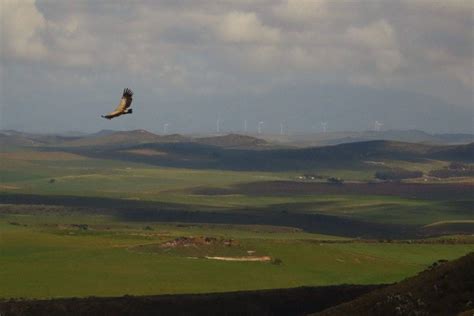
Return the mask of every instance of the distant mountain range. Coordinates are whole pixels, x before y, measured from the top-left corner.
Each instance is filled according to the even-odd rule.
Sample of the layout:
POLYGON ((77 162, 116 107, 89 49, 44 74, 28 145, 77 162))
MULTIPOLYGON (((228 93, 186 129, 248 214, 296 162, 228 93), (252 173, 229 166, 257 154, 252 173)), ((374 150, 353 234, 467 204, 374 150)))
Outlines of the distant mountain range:
MULTIPOLYGON (((0 147, 7 149, 14 147, 38 147, 44 150, 57 150, 73 152, 78 154, 100 158, 126 160, 172 167, 244 170, 306 170, 326 165, 345 164, 362 164, 366 161, 381 159, 400 160, 433 159, 470 162, 474 161, 474 143, 453 145, 442 145, 425 142, 421 143, 404 142, 389 140, 366 140, 356 141, 355 137, 348 141, 348 137, 338 139, 347 139, 342 144, 338 144, 337 138, 324 139, 323 135, 318 138, 307 138, 299 139, 299 143, 294 140, 276 140, 268 141, 246 135, 233 134, 204 137, 193 137, 176 134, 168 135, 157 135, 145 130, 134 130, 130 131, 103 131, 81 137, 69 137, 54 135, 39 135, 8 131, 0 132, 0 147)), ((417 140, 428 139, 467 140, 469 135, 452 135, 436 136, 416 131, 416 133, 407 132, 367 133, 359 135, 365 137, 382 135, 393 138, 417 135, 417 140)))
POLYGON ((0 146, 38 146, 49 145, 76 146, 105 146, 118 145, 125 146, 134 144, 190 142, 229 148, 266 148, 289 147, 314 147, 375 140, 386 140, 404 142, 440 145, 469 144, 474 141, 474 134, 431 134, 417 130, 400 130, 353 132, 340 132, 286 135, 273 135, 267 134, 254 136, 250 135, 234 134, 203 136, 188 136, 177 134, 159 135, 142 129, 126 131, 102 130, 96 133, 88 134, 81 134, 77 132, 60 134, 39 134, 27 133, 10 130, 0 131, 0 146))
POLYGON ((246 135, 233 134, 201 137, 194 137, 177 134, 158 135, 145 130, 117 131, 109 130, 103 130, 96 133, 79 136, 72 136, 54 135, 25 133, 14 131, 0 131, 0 146, 41 146, 50 145, 70 147, 127 147, 125 146, 153 143, 194 143, 229 148, 248 148, 273 147, 273 145, 262 139, 246 135))
POLYGON ((242 170, 306 170, 327 165, 356 164, 364 165, 364 161, 383 159, 400 160, 437 159, 451 161, 474 162, 474 143, 455 145, 436 145, 425 143, 415 143, 381 140, 359 141, 333 145, 305 147, 283 146, 275 141, 270 142, 250 136, 234 134, 205 137, 193 137, 176 134, 168 135, 157 135, 144 130, 114 132, 104 131, 82 137, 69 137, 45 135, 33 135, 10 132, 0 134, 0 140, 3 146, 38 147, 44 150, 61 150, 98 158, 125 160, 172 167, 242 170))
POLYGON ((445 144, 465 144, 474 142, 474 135, 461 133, 451 134, 431 134, 418 130, 390 130, 388 131, 374 131, 352 132, 337 132, 306 134, 299 134, 286 136, 284 135, 269 135, 262 137, 271 142, 277 142, 283 144, 288 144, 305 147, 312 146, 321 146, 375 140, 385 140, 406 142, 417 143, 436 144, 440 145, 445 144))

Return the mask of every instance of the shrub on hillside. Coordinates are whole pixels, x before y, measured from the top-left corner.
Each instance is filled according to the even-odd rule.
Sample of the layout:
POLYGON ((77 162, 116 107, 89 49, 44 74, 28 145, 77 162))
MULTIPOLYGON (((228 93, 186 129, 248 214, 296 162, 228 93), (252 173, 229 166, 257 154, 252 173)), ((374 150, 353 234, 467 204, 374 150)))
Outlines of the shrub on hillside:
POLYGON ((271 263, 275 265, 280 265, 284 262, 279 258, 274 258, 276 259, 273 259, 271 263))
POLYGON ((440 178, 459 177, 467 177, 474 176, 474 166, 472 166, 456 162, 452 162, 449 166, 442 169, 433 170, 428 174, 431 176, 440 178))
POLYGON ((472 167, 466 164, 459 162, 451 162, 448 167, 448 169, 453 170, 467 170, 472 169, 472 167))
POLYGON ((332 177, 331 177, 327 179, 328 183, 332 184, 336 184, 340 185, 344 183, 344 180, 340 178, 332 177))
POLYGON ((375 176, 376 179, 385 180, 398 180, 414 178, 418 178, 424 175, 421 171, 413 171, 402 169, 392 169, 390 170, 386 170, 376 171, 375 176))

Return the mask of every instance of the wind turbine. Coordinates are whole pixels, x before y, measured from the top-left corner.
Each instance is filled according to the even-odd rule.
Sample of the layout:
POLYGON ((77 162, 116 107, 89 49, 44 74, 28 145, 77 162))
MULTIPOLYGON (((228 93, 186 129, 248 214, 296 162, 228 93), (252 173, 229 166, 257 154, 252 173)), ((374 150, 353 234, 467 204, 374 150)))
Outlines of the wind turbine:
POLYGON ((258 124, 257 129, 258 127, 258 134, 262 134, 262 128, 264 124, 264 121, 259 121, 258 124))
POLYGON ((327 131, 327 124, 329 123, 325 122, 321 122, 321 125, 323 133, 326 133, 327 131))
POLYGON ((163 134, 167 134, 168 130, 169 123, 164 123, 163 126, 163 134))
POLYGON ((382 126, 383 126, 383 123, 380 122, 376 120, 374 124, 374 130, 376 131, 380 131, 382 126))
POLYGON ((217 118, 216 123, 216 131, 218 135, 220 132, 220 118, 217 118))
POLYGON ((244 123, 244 133, 247 133, 247 121, 245 118, 244 123))

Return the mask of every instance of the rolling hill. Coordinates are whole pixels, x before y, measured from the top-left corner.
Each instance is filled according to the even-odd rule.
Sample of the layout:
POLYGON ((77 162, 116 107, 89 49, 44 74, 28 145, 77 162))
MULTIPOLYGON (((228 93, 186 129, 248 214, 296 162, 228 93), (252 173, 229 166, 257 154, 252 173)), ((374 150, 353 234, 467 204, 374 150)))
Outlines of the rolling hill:
POLYGON ((122 131, 110 131, 106 130, 75 140, 61 143, 60 146, 73 147, 123 147, 149 143, 167 143, 188 141, 189 138, 177 134, 161 136, 141 129, 140 130, 122 131))
POLYGON ((334 145, 356 142, 363 142, 377 140, 382 140, 415 143, 421 143, 433 145, 455 145, 466 144, 474 142, 474 134, 431 134, 418 130, 389 130, 385 131, 339 132, 282 135, 264 134, 256 136, 232 133, 221 135, 199 136, 185 136, 178 134, 160 135, 142 129, 126 131, 104 130, 90 134, 86 134, 78 132, 70 132, 54 134, 40 134, 6 130, 0 131, 1 141, 28 146, 32 145, 59 144, 74 146, 92 146, 118 143, 122 141, 128 143, 169 142, 195 142, 203 144, 234 148, 253 148, 257 146, 287 146, 310 147, 334 145))
POLYGON ((46 134, 38 134, 26 133, 8 130, 9 131, 0 131, 0 148, 7 147, 29 147, 46 146, 60 144, 64 142, 76 140, 82 138, 77 136, 66 136, 46 134))
POLYGON ((453 134, 432 134, 418 130, 389 130, 385 131, 337 132, 317 133, 309 134, 279 135, 265 135, 264 139, 286 145, 287 144, 297 145, 301 147, 336 145, 345 143, 371 141, 372 140, 381 140, 429 144, 436 145, 447 145, 466 144, 474 141, 474 135, 461 133, 453 134))
POLYGON ((1 146, 35 147, 45 150, 66 151, 91 157, 134 161, 158 165, 175 167, 244 170, 282 171, 287 170, 307 170, 329 165, 333 166, 350 165, 362 168, 365 161, 382 160, 424 161, 428 159, 474 162, 474 143, 459 145, 437 145, 380 140, 353 142, 330 146, 297 148, 282 147, 264 140, 246 135, 232 134, 208 137, 190 137, 177 134, 167 135, 159 135, 143 130, 133 130, 131 131, 105 131, 82 137, 68 137, 49 135, 32 135, 14 132, 0 134, 0 142, 1 146))
MULTIPOLYGON (((333 146, 292 149, 293 148, 260 150, 260 146, 252 149, 231 148, 194 142, 153 142, 127 145, 126 139, 114 143, 110 142, 106 144, 116 144, 115 147, 110 145, 96 146, 92 151, 87 148, 62 147, 62 150, 70 151, 74 153, 100 158, 125 160, 164 166, 191 168, 200 168, 239 170, 262 170, 267 171, 306 170, 325 166, 358 165, 362 166, 364 162, 381 159, 415 161, 423 161, 427 159, 459 160, 469 162, 474 161, 474 144, 464 145, 441 146, 385 141, 374 141, 344 144, 333 146)), ((153 137, 149 141, 158 139, 153 137)))
POLYGON ((339 286, 308 287, 252 291, 246 291, 222 293, 148 296, 99 297, 54 299, 48 300, 20 300, 0 301, 0 313, 7 315, 87 315, 184 315, 259 315, 301 315, 320 310, 336 304, 350 300, 379 287, 378 285, 343 285, 339 286))
POLYGON ((364 295, 350 302, 345 303, 339 306, 333 307, 315 315, 326 316, 341 315, 454 315, 465 311, 474 309, 474 268, 474 252, 454 261, 445 263, 441 260, 435 263, 427 270, 415 276, 393 285, 364 295))
POLYGON ((192 141, 202 144, 215 146, 229 148, 245 148, 249 149, 254 148, 260 148, 264 146, 269 146, 270 144, 266 141, 262 139, 246 135, 234 134, 227 134, 229 135, 206 137, 196 138, 192 141))
POLYGON ((89 135, 73 141, 61 143, 60 146, 87 147, 113 147, 117 146, 122 147, 144 144, 157 143, 193 143, 226 148, 244 148, 248 149, 257 148, 271 145, 264 140, 246 135, 232 134, 204 137, 191 137, 178 134, 159 135, 143 130, 121 131, 114 131, 104 130, 97 133, 89 135))

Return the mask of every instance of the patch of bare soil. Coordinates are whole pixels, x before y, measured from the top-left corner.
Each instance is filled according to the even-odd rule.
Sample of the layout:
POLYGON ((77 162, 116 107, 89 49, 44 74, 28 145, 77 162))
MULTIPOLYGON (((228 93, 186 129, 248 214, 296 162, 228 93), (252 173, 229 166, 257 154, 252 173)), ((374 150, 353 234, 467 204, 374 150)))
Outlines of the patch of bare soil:
POLYGON ((20 188, 17 186, 12 185, 0 184, 0 189, 11 190, 16 190, 20 188))
POLYGON ((128 153, 146 156, 162 156, 167 155, 167 153, 151 149, 134 149, 132 150, 120 151, 124 153, 128 153))
POLYGON ((270 261, 276 264, 281 264, 281 260, 274 262, 273 258, 256 250, 248 248, 240 243, 238 240, 204 236, 197 237, 180 237, 161 243, 144 244, 133 246, 130 250, 139 252, 160 253, 166 253, 169 255, 176 255, 185 257, 189 259, 202 259, 226 261, 245 262, 266 262, 270 261))
POLYGON ((447 221, 434 223, 422 227, 421 230, 425 235, 450 235, 459 234, 474 235, 474 221, 464 220, 466 221, 447 221))
POLYGON ((270 261, 273 259, 269 256, 255 256, 235 257, 227 257, 215 256, 213 257, 209 256, 205 256, 206 259, 214 260, 229 261, 234 261, 243 262, 247 261, 254 262, 259 262, 270 261))
POLYGON ((34 160, 56 160, 60 161, 75 160, 84 160, 85 157, 75 154, 64 152, 59 151, 41 152, 36 151, 30 152, 25 152, 21 151, 19 152, 8 152, 0 153, 0 160, 4 159, 19 160, 25 160, 29 161, 34 160))
POLYGON ((214 245, 221 245, 230 247, 239 245, 239 241, 232 239, 222 239, 214 237, 209 237, 202 236, 198 237, 179 237, 173 240, 164 243, 160 245, 161 248, 165 248, 188 247, 193 246, 214 245))

